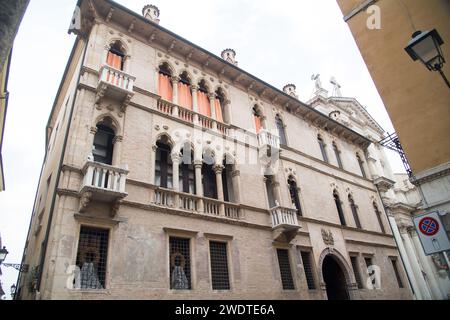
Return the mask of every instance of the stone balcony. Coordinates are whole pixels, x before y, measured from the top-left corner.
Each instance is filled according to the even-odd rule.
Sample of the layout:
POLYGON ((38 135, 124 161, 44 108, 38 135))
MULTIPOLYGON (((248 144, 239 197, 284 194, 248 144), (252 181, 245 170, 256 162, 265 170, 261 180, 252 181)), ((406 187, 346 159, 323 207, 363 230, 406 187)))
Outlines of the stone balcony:
POLYGON ((276 241, 289 243, 296 235, 298 230, 300 227, 297 217, 297 209, 286 208, 279 206, 277 206, 270 209, 271 218, 272 222, 273 238, 276 241))
POLYGON ((107 65, 103 65, 100 69, 99 74, 99 79, 97 87, 97 104, 105 97, 121 101, 121 108, 122 114, 129 103, 131 99, 134 95, 134 89, 133 91, 134 83, 136 78, 130 75, 123 71, 119 70, 107 65))
POLYGON ((279 150, 280 148, 280 139, 278 135, 273 134, 267 130, 266 129, 262 129, 258 134, 258 143, 259 147, 264 147, 269 146, 274 149, 279 150))
POLYGON ((240 206, 234 203, 224 202, 218 200, 180 192, 176 192, 172 190, 155 186, 153 191, 152 204, 158 206, 176 210, 188 211, 189 212, 237 220, 241 220, 240 206))
POLYGON ((170 102, 163 99, 158 99, 157 110, 161 112, 180 119, 184 121, 201 127, 205 129, 214 131, 227 136, 230 132, 230 126, 226 124, 208 117, 199 113, 193 111, 182 107, 170 102))
POLYGON ((96 162, 88 161, 82 171, 84 175, 80 191, 81 196, 79 212, 84 212, 89 203, 94 200, 97 201, 112 204, 113 208, 111 215, 114 216, 117 210, 114 210, 122 199, 128 195, 125 190, 127 175, 129 171, 125 168, 120 168, 96 162))

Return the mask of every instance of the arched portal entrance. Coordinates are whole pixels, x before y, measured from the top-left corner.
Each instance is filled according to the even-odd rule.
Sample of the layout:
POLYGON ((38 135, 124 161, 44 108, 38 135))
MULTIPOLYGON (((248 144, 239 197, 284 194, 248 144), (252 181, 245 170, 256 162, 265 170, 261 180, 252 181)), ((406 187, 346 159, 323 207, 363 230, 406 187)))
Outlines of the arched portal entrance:
POLYGON ((325 283, 328 300, 349 300, 349 295, 347 289, 347 285, 346 278, 344 272, 339 264, 336 260, 332 255, 326 255, 323 261, 322 267, 322 271, 323 279, 325 283))

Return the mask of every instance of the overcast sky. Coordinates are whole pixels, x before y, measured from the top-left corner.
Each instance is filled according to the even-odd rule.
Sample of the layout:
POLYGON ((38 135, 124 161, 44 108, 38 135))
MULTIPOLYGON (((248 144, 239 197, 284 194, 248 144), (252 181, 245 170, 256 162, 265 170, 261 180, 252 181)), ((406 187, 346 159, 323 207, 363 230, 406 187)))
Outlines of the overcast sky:
MULTIPOLYGON (((300 100, 307 101, 311 96, 314 85, 310 75, 319 73, 325 88, 332 92, 330 77, 334 76, 341 85, 343 95, 356 98, 386 131, 394 132, 384 107, 348 27, 342 18, 342 14, 335 0, 298 1, 294 0, 191 0, 156 0, 152 2, 161 10, 161 25, 209 51, 219 55, 224 48, 235 48, 240 68, 279 88, 288 83, 296 84, 300 100)), ((6 179, 6 191, 0 193, 0 231, 3 243, 10 252, 5 262, 20 263, 27 232, 45 149, 45 128, 75 37, 67 32, 77 0, 31 0, 15 41, 8 87, 10 93, 3 147, 3 160, 6 179)), ((13 268, 3 268, 2 284, 9 300, 9 287, 16 281, 17 273, 13 268)), ((146 0, 120 0, 121 4, 139 13, 145 4, 153 3, 146 0)), ((404 171, 398 156, 390 154, 392 168, 397 172, 404 171)))

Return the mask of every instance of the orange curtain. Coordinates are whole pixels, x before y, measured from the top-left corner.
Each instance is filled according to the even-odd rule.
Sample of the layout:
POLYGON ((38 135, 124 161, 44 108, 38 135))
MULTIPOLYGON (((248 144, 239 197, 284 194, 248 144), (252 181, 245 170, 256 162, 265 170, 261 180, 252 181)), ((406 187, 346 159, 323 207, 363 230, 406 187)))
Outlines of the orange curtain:
POLYGON ((172 102, 173 94, 173 92, 171 80, 169 76, 164 75, 160 73, 159 76, 159 82, 158 91, 159 95, 165 100, 172 102))
POLYGON ((216 120, 221 121, 219 122, 224 122, 223 119, 222 110, 220 100, 216 98, 215 101, 215 108, 216 120))
POLYGON ((262 127, 261 119, 260 117, 255 115, 254 117, 256 130, 256 133, 259 133, 261 131, 262 127))
POLYGON ((198 98, 198 107, 199 113, 208 117, 211 117, 211 111, 210 102, 207 93, 200 91, 197 92, 198 98))
POLYGON ((192 96, 190 86, 186 84, 179 82, 178 85, 178 103, 180 106, 190 110, 192 110, 192 96))
POLYGON ((111 52, 108 52, 107 63, 110 66, 116 69, 121 70, 122 70, 122 57, 111 52))

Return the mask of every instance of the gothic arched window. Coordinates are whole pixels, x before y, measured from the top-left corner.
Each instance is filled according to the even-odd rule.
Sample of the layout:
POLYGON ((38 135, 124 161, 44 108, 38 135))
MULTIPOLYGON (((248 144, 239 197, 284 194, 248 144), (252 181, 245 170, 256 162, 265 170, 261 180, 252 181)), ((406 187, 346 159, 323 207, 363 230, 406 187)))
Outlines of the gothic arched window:
POLYGON ((194 153, 190 143, 185 143, 181 151, 181 156, 182 154, 180 165, 180 178, 179 176, 180 182, 180 190, 185 193, 196 194, 195 174, 194 159, 194 153))
POLYGON ((364 178, 368 178, 367 177, 364 167, 364 162, 361 158, 359 154, 357 152, 356 156, 360 169, 361 173, 364 178))
POLYGON ((380 212, 376 203, 374 202, 373 201, 373 205, 375 213, 377 217, 378 222, 382 233, 386 233, 382 220, 381 216, 381 212, 380 212))
POLYGON ((213 198, 218 199, 217 188, 217 184, 215 172, 214 173, 215 156, 213 152, 209 150, 204 152, 203 156, 202 175, 202 179, 204 196, 209 198, 213 198))
POLYGON ((160 95, 162 99, 172 102, 173 100, 173 90, 172 77, 172 73, 168 64, 165 62, 159 66, 158 90, 158 92, 159 96, 160 95))
POLYGON ((302 211, 300 201, 299 193, 297 184, 295 180, 291 177, 288 179, 288 183, 290 195, 292 206, 296 208, 299 215, 302 215, 302 211))
POLYGON ((186 71, 185 71, 180 74, 180 80, 178 84, 178 104, 182 107, 187 109, 192 110, 193 106, 192 102, 191 81, 186 71))
POLYGON ((113 145, 115 134, 114 130, 112 128, 112 121, 107 118, 101 122, 97 124, 97 131, 94 138, 94 143, 92 152, 94 157, 94 161, 102 163, 109 165, 112 165, 113 153, 113 145))
POLYGON ((349 194, 348 199, 349 203, 351 208, 352 214, 354 218, 355 222, 357 228, 362 228, 359 218, 357 210, 357 207, 354 201, 352 196, 350 195, 349 194))
POLYGON ((157 144, 155 167, 155 185, 165 188, 173 188, 173 170, 171 158, 171 147, 167 136, 163 136, 157 141, 156 146, 157 144))
POLYGON ((337 146, 335 142, 333 142, 333 148, 336 158, 339 168, 343 169, 343 165, 342 160, 340 154, 341 153, 337 146))
POLYGON ((283 145, 287 145, 287 140, 286 136, 285 127, 283 122, 279 115, 276 115, 275 119, 276 125, 280 139, 280 143, 283 145))
POLYGON ((124 70, 125 51, 124 50, 122 45, 120 41, 115 41, 111 46, 108 52, 107 59, 107 64, 112 67, 119 70, 124 70))
POLYGON ((342 203, 338 194, 337 191, 334 191, 333 194, 334 199, 338 214, 341 225, 346 226, 346 223, 343 210, 342 207, 342 203))
POLYGON ((324 161, 328 163, 329 161, 326 150, 326 146, 321 136, 319 134, 317 138, 318 142, 321 152, 322 156, 324 161))

